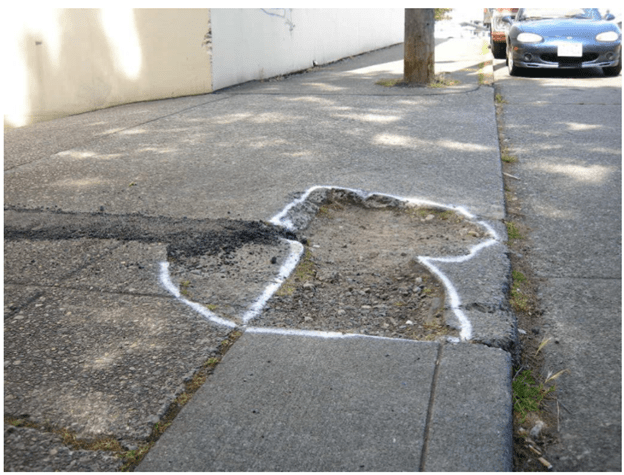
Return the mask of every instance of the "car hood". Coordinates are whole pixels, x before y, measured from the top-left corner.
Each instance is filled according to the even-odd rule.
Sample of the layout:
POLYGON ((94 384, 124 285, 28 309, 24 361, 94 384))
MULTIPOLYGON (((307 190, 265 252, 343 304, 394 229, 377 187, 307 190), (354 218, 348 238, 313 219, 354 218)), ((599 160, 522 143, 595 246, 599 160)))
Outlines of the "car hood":
POLYGON ((568 36, 594 38, 596 34, 606 31, 620 31, 615 24, 606 21, 598 20, 562 19, 524 21, 513 24, 518 30, 518 32, 532 32, 537 33, 544 37, 551 37, 568 36))

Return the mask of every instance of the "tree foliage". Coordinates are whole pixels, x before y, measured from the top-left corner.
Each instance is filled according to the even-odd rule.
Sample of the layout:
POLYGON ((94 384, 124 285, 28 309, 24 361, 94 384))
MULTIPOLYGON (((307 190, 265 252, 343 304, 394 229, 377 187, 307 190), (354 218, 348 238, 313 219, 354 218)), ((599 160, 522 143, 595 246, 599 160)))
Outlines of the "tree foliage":
POLYGON ((434 15, 435 21, 451 19, 449 18, 451 17, 447 14, 453 9, 451 8, 435 8, 435 17, 434 15))

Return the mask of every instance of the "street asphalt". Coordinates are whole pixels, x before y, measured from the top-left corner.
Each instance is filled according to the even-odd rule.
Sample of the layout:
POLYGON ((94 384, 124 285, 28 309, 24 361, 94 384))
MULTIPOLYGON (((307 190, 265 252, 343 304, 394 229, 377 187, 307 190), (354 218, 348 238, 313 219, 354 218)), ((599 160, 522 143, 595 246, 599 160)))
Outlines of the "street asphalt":
MULTIPOLYGON (((505 242, 505 207, 492 78, 492 57, 479 40, 448 40, 436 47, 436 73, 446 72, 447 83, 435 88, 386 87, 376 81, 402 78, 402 44, 286 77, 244 84, 207 95, 127 105, 5 131, 5 414, 67 426, 83 437, 112 434, 130 448, 144 440, 189 379, 232 329, 182 298, 182 283, 172 284, 162 273, 171 246, 190 252, 180 242, 185 228, 233 234, 226 220, 269 221, 313 186, 339 187, 429 202, 463 211, 490 231, 491 240, 468 256, 438 262, 447 292, 446 312, 465 317, 472 331, 462 342, 412 341, 354 336, 261 331, 248 325, 205 383, 139 465, 139 471, 510 471, 512 467, 511 375, 517 329, 504 297, 510 278, 505 242)), ((43 460, 40 468, 56 468, 52 454, 43 460)), ((36 457, 25 440, 20 447, 25 457, 36 457)))
POLYGON ((495 79, 498 90, 505 102, 502 107, 505 143, 517 160, 512 171, 524 221, 531 230, 531 256, 527 256, 540 280, 540 299, 544 315, 540 338, 551 339, 545 350, 544 376, 565 371, 557 380, 557 400, 559 404, 559 442, 549 448, 549 461, 560 471, 622 471, 621 356, 621 289, 622 91, 622 77, 604 77, 599 71, 575 72, 533 72, 517 78, 509 78, 503 61, 495 61, 495 79))

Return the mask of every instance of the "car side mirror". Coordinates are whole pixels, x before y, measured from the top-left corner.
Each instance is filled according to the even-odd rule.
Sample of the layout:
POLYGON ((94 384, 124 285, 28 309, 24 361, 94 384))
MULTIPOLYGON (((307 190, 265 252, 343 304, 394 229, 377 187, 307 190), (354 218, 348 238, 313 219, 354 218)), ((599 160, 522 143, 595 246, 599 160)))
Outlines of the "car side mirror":
POLYGON ((502 21, 511 25, 513 22, 513 20, 511 16, 504 16, 503 18, 502 16, 502 21))
POLYGON ((611 21, 615 19, 615 15, 611 14, 613 13, 609 13, 603 18, 607 21, 611 21))

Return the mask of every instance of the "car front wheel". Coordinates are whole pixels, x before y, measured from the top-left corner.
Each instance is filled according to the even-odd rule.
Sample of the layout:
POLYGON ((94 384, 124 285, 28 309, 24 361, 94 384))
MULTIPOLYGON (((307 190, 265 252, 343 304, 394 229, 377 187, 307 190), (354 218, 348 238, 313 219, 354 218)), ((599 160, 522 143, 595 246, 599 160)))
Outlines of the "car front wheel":
POLYGON ((516 66, 513 60, 513 54, 511 53, 511 49, 509 46, 507 49, 507 63, 508 71, 510 76, 515 76, 519 75, 520 69, 518 66, 516 66))
POLYGON ((617 76, 621 73, 622 67, 621 57, 620 60, 616 66, 602 68, 603 72, 605 76, 610 76, 612 77, 617 76))

